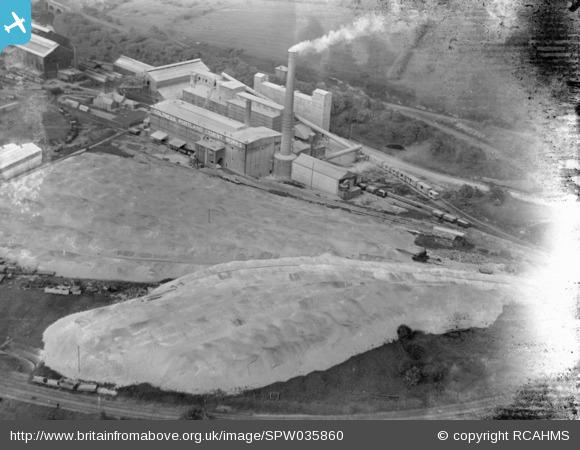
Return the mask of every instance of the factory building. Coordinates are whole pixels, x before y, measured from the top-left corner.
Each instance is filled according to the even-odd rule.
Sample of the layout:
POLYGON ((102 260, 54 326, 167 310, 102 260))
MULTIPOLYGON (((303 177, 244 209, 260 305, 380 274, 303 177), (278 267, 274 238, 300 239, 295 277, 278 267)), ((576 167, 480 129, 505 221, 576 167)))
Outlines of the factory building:
POLYGON ((183 90, 189 86, 192 73, 200 70, 209 72, 209 68, 199 59, 192 60, 156 67, 145 71, 144 76, 144 83, 150 94, 155 95, 161 99, 181 99, 183 90))
POLYGON ((0 147, 0 180, 7 180, 30 170, 42 164, 42 151, 39 147, 32 143, 27 143, 22 145, 10 144, 0 147))
POLYGON ((59 69, 64 69, 70 67, 74 61, 74 50, 66 47, 54 41, 33 33, 31 33, 31 39, 28 43, 14 46, 15 50, 11 53, 12 63, 24 66, 24 67, 37 73, 45 78, 56 78, 58 74, 59 69))
POLYGON ((153 70, 155 67, 145 63, 126 56, 122 54, 113 64, 113 69, 114 71, 123 75, 142 75, 149 70, 153 70))
POLYGON ((292 161, 292 166, 291 179, 303 184, 307 187, 313 189, 337 196, 344 199, 348 199, 360 194, 360 188, 356 187, 357 176, 345 168, 337 166, 331 163, 314 158, 305 154, 300 154, 297 158, 292 161))
POLYGON ((272 171, 274 154, 280 149, 281 134, 266 127, 253 127, 184 101, 172 99, 159 102, 151 107, 150 116, 150 125, 154 135, 160 140, 165 132, 168 138, 181 140, 190 148, 195 150, 197 160, 211 167, 221 166, 234 172, 255 177, 261 177, 269 175, 272 171))
POLYGON ((281 116, 283 108, 279 105, 246 92, 246 86, 241 82, 229 79, 205 70, 197 70, 192 73, 190 85, 182 91, 182 99, 192 104, 209 110, 254 127, 263 126, 277 131, 281 130, 281 116))
MULTIPOLYGON (((332 103, 332 93, 321 89, 315 89, 311 96, 297 91, 294 94, 294 113, 304 118, 325 130, 330 130, 330 123, 332 103)), ((261 73, 257 73, 254 77, 254 90, 278 104, 285 104, 286 88, 283 86, 275 84, 269 81, 268 75, 261 73)), ((279 68, 276 70, 278 78, 288 77, 289 68, 279 68)))

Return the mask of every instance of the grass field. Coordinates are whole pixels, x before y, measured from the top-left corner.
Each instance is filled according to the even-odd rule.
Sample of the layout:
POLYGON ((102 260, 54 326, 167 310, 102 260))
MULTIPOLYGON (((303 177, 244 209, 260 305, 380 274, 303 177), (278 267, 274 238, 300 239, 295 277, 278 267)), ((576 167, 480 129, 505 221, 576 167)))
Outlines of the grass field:
POLYGON ((65 315, 110 304, 110 298, 104 295, 63 296, 44 293, 42 289, 22 289, 14 285, 9 285, 5 283, 0 286, 0 340, 4 340, 8 336, 22 344, 36 348, 42 348, 42 334, 45 328, 59 318, 65 315))
POLYGON ((202 0, 164 0, 160 2, 153 0, 129 0, 106 12, 113 17, 129 27, 147 29, 153 24, 161 30, 170 31, 174 39, 191 39, 226 48, 241 48, 251 55, 270 58, 276 60, 284 60, 286 51, 291 45, 304 39, 317 37, 353 19, 353 11, 347 7, 330 6, 325 2, 285 2, 262 0, 220 0, 216 1, 202 0))

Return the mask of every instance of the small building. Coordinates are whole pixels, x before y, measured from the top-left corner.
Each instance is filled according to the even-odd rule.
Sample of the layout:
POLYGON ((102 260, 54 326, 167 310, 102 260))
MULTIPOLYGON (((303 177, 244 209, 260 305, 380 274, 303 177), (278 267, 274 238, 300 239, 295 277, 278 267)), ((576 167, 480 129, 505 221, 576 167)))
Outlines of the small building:
POLYGON ((25 44, 15 46, 16 50, 12 54, 14 62, 36 72, 45 78, 56 78, 60 69, 70 68, 74 60, 74 50, 61 45, 54 41, 32 33, 30 41, 25 44))
POLYGON ((182 140, 177 138, 172 138, 174 139, 169 140, 168 145, 172 150, 180 151, 185 147, 186 143, 186 142, 182 140))
POLYGON ((309 188, 321 191, 347 199, 360 193, 360 189, 356 188, 357 175, 344 168, 325 161, 320 160, 302 153, 297 158, 292 161, 291 179, 303 184, 309 188))
POLYGON ((222 165, 225 157, 225 144, 219 141, 206 136, 205 136, 195 143, 195 153, 197 161, 207 167, 214 168, 222 165))
POLYGON ((11 143, 0 148, 0 180, 7 180, 21 174, 29 171, 42 164, 42 149, 32 143, 28 143, 21 145, 11 143))
POLYGON ((161 143, 167 140, 168 136, 168 134, 162 131, 158 131, 160 130, 153 132, 150 136, 151 140, 157 143, 161 143))
POLYGON ((155 67, 145 63, 126 56, 122 54, 113 64, 113 69, 114 71, 123 75, 141 75, 150 70, 156 69, 155 67))
POLYGON ((93 100, 93 106, 100 109, 108 111, 112 111, 118 108, 119 104, 113 97, 112 95, 106 94, 98 94, 93 100))

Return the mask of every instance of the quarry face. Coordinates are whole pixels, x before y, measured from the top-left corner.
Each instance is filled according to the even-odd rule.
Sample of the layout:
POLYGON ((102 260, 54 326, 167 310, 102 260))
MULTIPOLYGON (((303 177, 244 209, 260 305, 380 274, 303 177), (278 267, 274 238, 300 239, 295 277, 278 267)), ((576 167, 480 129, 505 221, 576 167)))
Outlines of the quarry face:
POLYGON ((64 317, 44 331, 44 360, 48 366, 66 376, 113 383, 119 386, 146 383, 165 389, 198 394, 220 390, 230 393, 263 386, 318 370, 325 370, 359 353, 397 339, 396 328, 402 324, 431 333, 443 333, 451 330, 490 326, 500 314, 504 305, 513 301, 517 294, 510 279, 416 264, 355 261, 326 255, 319 257, 282 258, 277 260, 232 262, 201 270, 161 286, 145 297, 64 317))

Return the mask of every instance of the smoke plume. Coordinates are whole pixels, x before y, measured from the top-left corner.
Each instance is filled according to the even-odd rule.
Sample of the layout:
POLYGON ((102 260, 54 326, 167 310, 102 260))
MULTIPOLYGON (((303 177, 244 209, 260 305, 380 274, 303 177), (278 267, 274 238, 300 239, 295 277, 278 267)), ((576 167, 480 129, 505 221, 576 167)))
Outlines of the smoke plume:
POLYGON ((375 33, 381 32, 385 30, 385 18, 375 14, 371 14, 360 17, 351 24, 343 26, 340 29, 331 31, 325 35, 317 39, 304 41, 297 44, 290 48, 289 52, 295 52, 303 54, 311 52, 318 53, 322 52, 335 44, 343 42, 349 42, 359 37, 375 33))

